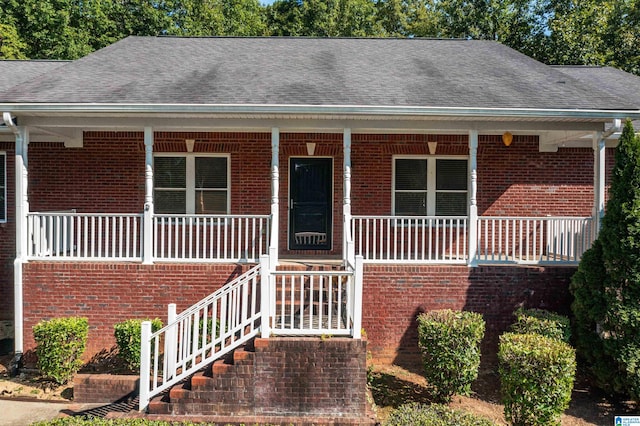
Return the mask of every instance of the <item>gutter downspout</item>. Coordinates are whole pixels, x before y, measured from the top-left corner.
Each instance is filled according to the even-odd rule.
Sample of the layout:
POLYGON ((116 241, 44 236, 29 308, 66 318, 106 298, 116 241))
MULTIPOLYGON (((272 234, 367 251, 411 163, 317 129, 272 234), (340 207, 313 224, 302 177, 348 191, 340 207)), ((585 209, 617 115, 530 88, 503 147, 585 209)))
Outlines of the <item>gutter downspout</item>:
POLYGON ((25 225, 25 209, 28 209, 25 183, 27 162, 26 153, 26 142, 28 135, 27 131, 18 127, 9 112, 3 112, 3 121, 15 136, 15 188, 14 192, 15 206, 16 255, 14 262, 14 357, 11 364, 10 371, 11 376, 17 375, 22 366, 22 359, 24 347, 23 312, 23 265, 25 261, 24 245, 25 225))

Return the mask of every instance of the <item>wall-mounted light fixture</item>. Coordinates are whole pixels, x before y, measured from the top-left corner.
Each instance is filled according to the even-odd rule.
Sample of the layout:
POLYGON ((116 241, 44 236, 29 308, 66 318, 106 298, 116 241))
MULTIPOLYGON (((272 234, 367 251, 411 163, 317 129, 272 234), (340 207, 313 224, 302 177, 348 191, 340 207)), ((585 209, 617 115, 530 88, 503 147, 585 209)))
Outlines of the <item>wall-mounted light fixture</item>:
POLYGON ((187 152, 192 153, 195 145, 195 140, 193 139, 187 139, 185 140, 185 144, 187 151, 187 152))
POLYGON ((309 156, 313 156, 315 152, 316 144, 317 143, 306 143, 307 153, 309 156))
POLYGON ((434 141, 426 143, 428 144, 429 153, 432 155, 435 155, 437 146, 437 142, 434 141))
POLYGON ((513 134, 507 131, 502 134, 502 140, 505 146, 510 146, 513 140, 513 134))

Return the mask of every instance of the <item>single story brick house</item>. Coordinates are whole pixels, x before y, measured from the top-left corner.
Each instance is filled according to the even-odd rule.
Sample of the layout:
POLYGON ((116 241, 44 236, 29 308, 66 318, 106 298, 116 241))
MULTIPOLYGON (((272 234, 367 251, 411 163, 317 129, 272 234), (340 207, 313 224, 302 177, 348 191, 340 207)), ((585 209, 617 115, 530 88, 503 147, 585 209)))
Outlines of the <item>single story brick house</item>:
POLYGON ((482 312, 492 339, 509 325, 512 311, 519 306, 569 310, 568 284, 582 254, 596 237, 621 120, 640 118, 640 78, 608 68, 547 66, 496 42, 467 40, 399 39, 223 38, 130 37, 73 62, 52 64, 44 72, 0 90, 0 108, 5 123, 0 128, 0 188, 6 195, 0 205, 1 319, 14 320, 16 352, 34 349, 31 327, 43 318, 78 315, 90 318, 89 355, 113 345, 112 324, 129 318, 158 317, 171 323, 170 303, 178 313, 229 283, 251 276, 253 290, 227 304, 238 310, 228 318, 227 329, 236 326, 236 316, 251 320, 251 333, 268 336, 343 335, 360 339, 364 328, 374 362, 405 362, 417 355, 415 317, 422 311, 444 307, 482 312))

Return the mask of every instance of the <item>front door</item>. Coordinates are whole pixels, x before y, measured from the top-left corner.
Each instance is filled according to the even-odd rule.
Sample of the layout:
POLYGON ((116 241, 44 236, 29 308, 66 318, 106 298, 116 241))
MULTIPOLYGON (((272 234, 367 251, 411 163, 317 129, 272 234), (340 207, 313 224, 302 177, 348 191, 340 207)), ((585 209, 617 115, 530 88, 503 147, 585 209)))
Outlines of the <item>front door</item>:
POLYGON ((293 250, 329 250, 331 246, 332 204, 332 190, 333 162, 331 158, 291 158, 290 163, 289 248, 293 250))

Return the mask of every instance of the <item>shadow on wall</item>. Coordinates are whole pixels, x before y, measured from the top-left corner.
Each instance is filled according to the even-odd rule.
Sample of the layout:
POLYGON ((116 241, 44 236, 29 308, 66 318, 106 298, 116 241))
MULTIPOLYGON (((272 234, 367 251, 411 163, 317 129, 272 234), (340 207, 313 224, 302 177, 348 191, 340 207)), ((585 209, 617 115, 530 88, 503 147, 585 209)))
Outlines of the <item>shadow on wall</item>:
MULTIPOLYGON (((575 267, 526 267, 504 266, 484 266, 470 269, 466 282, 450 282, 442 295, 432 291, 414 310, 409 326, 403 332, 397 353, 393 363, 415 373, 422 374, 421 358, 418 347, 417 324, 417 317, 425 311, 439 309, 459 309, 481 313, 486 323, 485 337, 482 344, 482 355, 483 365, 490 367, 497 364, 498 337, 509 328, 514 319, 513 313, 518 307, 547 309, 566 315, 570 315, 571 296, 569 290, 570 279, 576 269, 575 267), (452 297, 452 295, 462 291, 463 297, 452 297)), ((424 280, 427 284, 430 277, 424 276, 424 280)), ((408 299, 405 303, 417 303, 408 299)), ((433 286, 424 285, 432 290, 433 286)))

